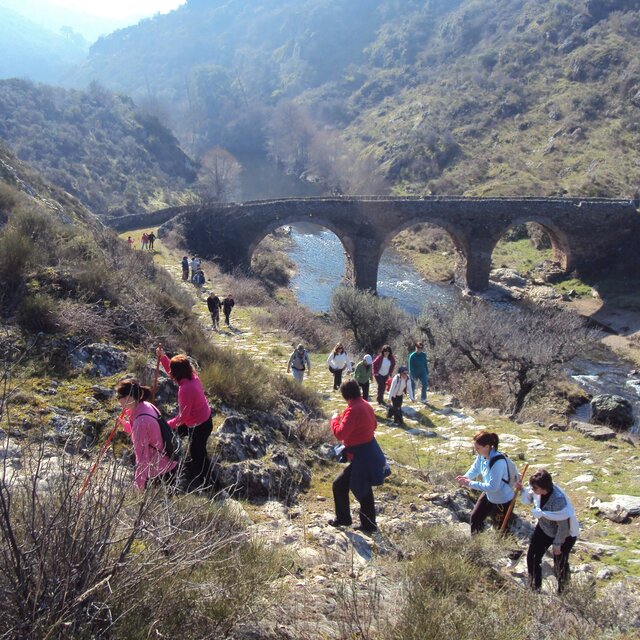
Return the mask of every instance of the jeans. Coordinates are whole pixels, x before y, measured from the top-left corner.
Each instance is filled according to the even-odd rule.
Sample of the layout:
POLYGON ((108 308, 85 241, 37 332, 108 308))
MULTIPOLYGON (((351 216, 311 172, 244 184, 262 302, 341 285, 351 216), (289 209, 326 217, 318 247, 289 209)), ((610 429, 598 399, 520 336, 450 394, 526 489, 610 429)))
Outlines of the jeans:
POLYGON ((426 403, 427 395, 428 377, 428 373, 426 370, 421 372, 416 372, 415 377, 413 376, 411 377, 414 394, 416 394, 417 390, 417 382, 421 382, 421 401, 426 403))
MULTIPOLYGON (((351 524, 352 520, 349 502, 350 480, 352 467, 350 463, 335 479, 332 486, 333 491, 336 519, 340 524, 347 525, 351 524)), ((374 497, 372 487, 360 502, 360 506, 359 516, 362 529, 371 531, 376 529, 376 521, 374 497)))
POLYGON ((484 522, 488 516, 493 516, 494 523, 494 527, 498 529, 501 527, 507 512, 510 502, 499 504, 491 503, 487 498, 485 493, 482 493, 472 511, 470 519, 471 531, 472 535, 482 531, 484 522))
POLYGON ((299 370, 295 368, 292 368, 292 370, 293 376, 295 381, 300 384, 303 382, 304 378, 304 370, 299 370))
MULTIPOLYGON (((529 577, 529 584, 533 590, 540 590, 542 582, 542 559, 546 551, 553 544, 553 538, 546 535, 538 523, 535 529, 531 539, 527 554, 527 565, 529 577)), ((569 555, 578 538, 570 536, 565 539, 561 547, 561 553, 558 555, 553 554, 554 570, 554 574, 558 582, 558 594, 562 592, 570 576, 569 555)))
POLYGON ((370 382, 368 381, 365 383, 359 383, 362 392, 362 396, 364 400, 369 401, 369 392, 370 382))

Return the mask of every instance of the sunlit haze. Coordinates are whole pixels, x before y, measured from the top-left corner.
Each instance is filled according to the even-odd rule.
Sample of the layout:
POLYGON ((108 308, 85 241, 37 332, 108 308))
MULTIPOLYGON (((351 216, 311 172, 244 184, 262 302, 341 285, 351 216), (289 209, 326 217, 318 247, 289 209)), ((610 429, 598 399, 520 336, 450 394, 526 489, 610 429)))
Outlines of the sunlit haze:
POLYGON ((110 0, 106 2, 102 0, 50 0, 50 4, 60 7, 107 18, 118 19, 125 19, 135 17, 151 16, 158 12, 163 13, 174 9, 183 4, 185 0, 110 0))

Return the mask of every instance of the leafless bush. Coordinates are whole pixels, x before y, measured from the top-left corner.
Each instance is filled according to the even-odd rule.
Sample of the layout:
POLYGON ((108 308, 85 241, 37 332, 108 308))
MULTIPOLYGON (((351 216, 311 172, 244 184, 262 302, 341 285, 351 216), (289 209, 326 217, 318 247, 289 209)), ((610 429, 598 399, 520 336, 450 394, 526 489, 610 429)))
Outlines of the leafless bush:
POLYGON ((365 353, 374 353, 384 344, 389 342, 398 335, 405 316, 397 307, 393 300, 381 298, 369 292, 363 291, 350 287, 339 287, 334 290, 331 300, 331 315, 335 323, 343 330, 351 333, 357 347, 365 353))
MULTIPOLYGON (((469 372, 476 372, 472 379, 483 375, 491 389, 505 389, 504 408, 516 415, 521 411, 532 392, 541 388, 554 376, 561 372, 562 366, 581 353, 595 340, 595 334, 578 315, 552 308, 528 307, 497 307, 479 300, 432 305, 417 323, 423 332, 432 335, 431 354, 432 369, 441 385, 453 389, 452 384, 469 372)), ((454 389, 457 395, 464 396, 465 387, 454 389)))
POLYGON ((248 602, 252 600, 277 563, 246 542, 237 523, 220 503, 204 503, 194 496, 171 496, 164 487, 148 490, 142 495, 132 495, 129 471, 112 462, 103 464, 82 496, 78 497, 87 469, 68 456, 53 456, 41 443, 37 450, 23 452, 24 468, 17 471, 5 464, 0 481, 0 593, 3 600, 3 615, 0 619, 0 637, 26 639, 95 637, 146 638, 151 633, 174 637, 181 632, 186 637, 212 637, 231 628, 248 602), (266 577, 261 577, 244 564, 246 560, 260 566, 266 577), (243 571, 251 578, 248 586, 243 571))

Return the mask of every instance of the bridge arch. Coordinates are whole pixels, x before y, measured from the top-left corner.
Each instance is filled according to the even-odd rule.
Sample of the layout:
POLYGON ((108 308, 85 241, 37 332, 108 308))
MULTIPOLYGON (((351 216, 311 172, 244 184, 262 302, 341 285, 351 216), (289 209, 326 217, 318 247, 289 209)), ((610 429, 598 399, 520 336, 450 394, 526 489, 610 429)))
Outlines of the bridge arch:
POLYGON ((349 282, 353 282, 355 278, 355 271, 353 259, 354 249, 354 244, 352 238, 346 233, 344 229, 336 225, 331 221, 318 216, 308 216, 293 215, 282 217, 276 220, 272 220, 259 230, 249 243, 247 249, 246 261, 248 265, 251 265, 252 258, 258 246, 266 237, 277 229, 286 226, 305 223, 314 225, 331 232, 339 239, 344 251, 344 279, 349 282))
POLYGON ((454 247, 454 277, 456 284, 464 288, 466 287, 466 278, 468 247, 468 243, 466 237, 457 226, 442 218, 434 217, 427 217, 423 214, 413 214, 413 216, 388 230, 381 241, 378 261, 378 265, 386 248, 389 247, 393 239, 402 232, 420 224, 427 224, 444 230, 450 239, 454 247))
POLYGON ((493 255, 499 242, 509 230, 530 223, 535 223, 546 233, 550 240, 553 255, 552 260, 558 263, 563 271, 568 272, 572 270, 573 266, 571 240, 566 231, 557 225, 550 219, 546 217, 538 215, 533 215, 519 214, 513 218, 509 224, 501 229, 500 235, 495 241, 491 253, 493 255))

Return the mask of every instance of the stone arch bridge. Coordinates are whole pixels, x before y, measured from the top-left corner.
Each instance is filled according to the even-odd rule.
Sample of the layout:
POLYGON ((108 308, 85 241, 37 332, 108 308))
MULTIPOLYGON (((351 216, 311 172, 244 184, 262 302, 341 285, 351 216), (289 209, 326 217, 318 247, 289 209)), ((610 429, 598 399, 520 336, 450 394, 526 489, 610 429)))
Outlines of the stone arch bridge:
POLYGON ((283 199, 222 205, 176 208, 154 214, 157 220, 171 218, 160 229, 161 236, 177 224, 181 224, 190 252, 215 260, 227 271, 235 267, 249 267, 254 250, 263 238, 280 226, 303 222, 314 223, 332 231, 340 239, 345 251, 345 277, 357 287, 375 291, 379 264, 383 252, 396 234, 418 223, 428 223, 439 226, 448 232, 456 249, 455 279, 458 286, 478 291, 488 287, 492 253, 498 241, 510 227, 528 222, 540 223, 550 237, 556 259, 567 272, 576 271, 583 274, 619 260, 628 241, 639 237, 640 215, 631 200, 560 198, 475 198, 453 197, 395 198, 365 196, 353 197, 283 199))

